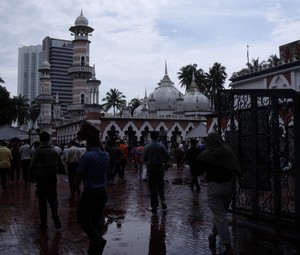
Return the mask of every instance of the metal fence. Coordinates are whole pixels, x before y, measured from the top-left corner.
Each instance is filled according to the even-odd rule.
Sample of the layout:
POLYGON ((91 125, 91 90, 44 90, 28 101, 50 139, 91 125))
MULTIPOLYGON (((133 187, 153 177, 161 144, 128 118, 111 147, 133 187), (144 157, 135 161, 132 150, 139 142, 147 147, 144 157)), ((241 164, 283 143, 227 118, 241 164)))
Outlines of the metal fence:
POLYGON ((222 90, 218 91, 217 109, 218 109, 218 130, 229 144, 236 152, 240 160, 242 167, 242 176, 237 179, 234 191, 234 196, 231 210, 235 213, 244 214, 266 220, 300 225, 300 153, 299 149, 300 141, 300 112, 299 95, 296 91, 287 89, 276 89, 272 90, 222 90))

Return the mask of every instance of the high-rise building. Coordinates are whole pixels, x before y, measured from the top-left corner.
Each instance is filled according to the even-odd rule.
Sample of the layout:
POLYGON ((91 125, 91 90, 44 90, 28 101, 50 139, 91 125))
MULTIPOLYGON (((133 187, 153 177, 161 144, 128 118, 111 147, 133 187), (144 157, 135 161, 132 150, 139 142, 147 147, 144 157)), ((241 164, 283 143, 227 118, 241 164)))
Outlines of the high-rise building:
POLYGON ((43 60, 42 49, 42 45, 37 45, 35 46, 24 46, 19 48, 18 55, 18 95, 24 96, 29 99, 29 103, 36 98, 39 93, 39 79, 40 75, 38 70, 41 65, 43 60))
POLYGON ((43 39, 43 44, 42 48, 44 56, 43 60, 50 62, 51 74, 51 88, 52 96, 57 99, 61 105, 61 112, 64 117, 67 113, 67 106, 73 102, 73 84, 71 79, 68 74, 68 70, 73 63, 73 45, 72 41, 47 37, 43 39))

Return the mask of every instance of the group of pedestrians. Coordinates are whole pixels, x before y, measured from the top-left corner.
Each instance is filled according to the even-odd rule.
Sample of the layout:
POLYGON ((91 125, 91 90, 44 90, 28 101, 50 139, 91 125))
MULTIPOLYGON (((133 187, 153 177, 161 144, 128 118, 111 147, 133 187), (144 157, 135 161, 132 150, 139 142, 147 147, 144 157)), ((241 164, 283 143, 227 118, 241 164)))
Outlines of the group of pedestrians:
POLYGON ((109 166, 108 173, 109 183, 112 184, 114 183, 114 180, 116 176, 117 175, 121 182, 124 183, 126 182, 125 175, 125 169, 127 164, 127 160, 129 152, 127 147, 124 143, 124 141, 116 140, 117 141, 112 141, 111 147, 106 149, 108 150, 109 156, 109 166))
MULTIPOLYGON (((231 240, 226 215, 232 199, 233 182, 236 176, 240 175, 240 166, 238 158, 232 149, 228 146, 217 132, 212 132, 207 135, 205 150, 198 146, 197 141, 192 139, 189 146, 185 151, 184 156, 181 156, 181 161, 187 160, 192 176, 192 190, 195 185, 197 192, 200 192, 200 186, 198 180, 198 176, 204 174, 208 184, 207 188, 208 200, 208 205, 213 214, 213 223, 212 232, 208 238, 210 248, 215 250, 217 237, 220 236, 220 241, 225 248, 222 254, 227 255, 233 255, 234 253, 231 244, 231 240)), ((165 200, 164 187, 164 170, 163 166, 170 158, 169 154, 164 146, 158 142, 158 132, 151 132, 152 142, 145 146, 143 158, 147 164, 149 180, 151 212, 156 215, 158 204, 158 196, 159 194, 161 205, 163 210, 167 208, 165 200)), ((177 169, 180 170, 179 159, 176 163, 177 169)), ((184 146, 178 146, 174 148, 183 150, 184 146)))
MULTIPOLYGON (((49 132, 41 132, 39 146, 33 150, 29 150, 30 145, 26 143, 18 150, 22 158, 21 164, 24 176, 24 169, 29 169, 25 174, 24 182, 36 183, 36 193, 38 198, 41 228, 48 228, 47 209, 49 204, 54 224, 57 229, 62 228, 58 212, 57 187, 57 174, 68 174, 70 189, 70 202, 76 193, 80 195, 80 186, 82 182, 83 188, 78 205, 77 216, 77 221, 82 230, 86 233, 90 240, 88 254, 102 254, 106 241, 103 237, 100 223, 104 216, 103 212, 108 199, 106 188, 107 184, 112 182, 117 174, 122 183, 126 182, 124 174, 128 152, 127 147, 117 140, 109 150, 105 150, 102 146, 99 139, 99 130, 89 122, 84 122, 77 138, 86 141, 86 150, 82 151, 75 141, 71 141, 64 154, 59 152, 51 145, 49 132), (27 155, 25 148, 32 152, 27 155), (30 162, 26 161, 30 156, 30 162)), ((238 159, 231 149, 216 132, 211 132, 206 139, 206 147, 203 152, 199 147, 196 140, 191 140, 181 160, 188 163, 192 177, 192 188, 195 187, 197 192, 201 192, 198 180, 199 175, 204 174, 208 183, 207 190, 209 207, 213 214, 214 219, 212 232, 209 236, 209 244, 212 248, 216 246, 217 235, 225 248, 224 254, 232 255, 233 251, 226 216, 231 201, 233 177, 241 172, 238 159)), ((167 204, 164 187, 164 175, 172 158, 166 147, 159 140, 159 132, 151 131, 151 142, 145 145, 142 143, 136 148, 134 157, 138 167, 138 175, 140 180, 147 178, 149 187, 151 211, 154 216, 160 207, 164 213, 167 209, 167 204)), ((5 185, 7 175, 10 169, 13 157, 12 151, 6 147, 6 143, 2 140, 0 148, 0 164, 1 184, 5 185)))

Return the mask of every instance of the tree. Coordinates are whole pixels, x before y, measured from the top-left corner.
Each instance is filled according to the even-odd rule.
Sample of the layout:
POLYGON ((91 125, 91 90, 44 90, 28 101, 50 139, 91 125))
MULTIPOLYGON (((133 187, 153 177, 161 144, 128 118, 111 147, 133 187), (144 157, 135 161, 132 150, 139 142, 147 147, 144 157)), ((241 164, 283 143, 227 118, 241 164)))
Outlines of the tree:
POLYGON ((29 120, 30 120, 30 106, 28 103, 28 98, 27 100, 26 96, 21 96, 21 94, 18 96, 14 96, 12 100, 13 102, 14 109, 14 113, 13 120, 16 121, 18 126, 21 126, 29 120))
POLYGON ((116 109, 120 111, 126 106, 126 102, 125 97, 122 92, 121 92, 117 89, 110 89, 110 91, 106 93, 106 97, 101 100, 107 102, 103 104, 104 110, 106 112, 108 112, 112 107, 113 109, 113 114, 115 117, 115 113, 116 109))
POLYGON ((139 106, 143 104, 143 99, 133 98, 129 103, 129 104, 131 107, 131 115, 133 115, 134 110, 139 107, 139 106))
POLYGON ((0 83, 5 83, 5 82, 0 76, 0 83))
POLYGON ((280 57, 279 59, 275 53, 274 55, 270 55, 270 56, 267 61, 270 65, 277 65, 280 61, 280 57))
POLYGON ((210 72, 206 73, 206 90, 208 93, 211 101, 211 105, 216 109, 216 102, 217 90, 222 89, 224 89, 224 85, 227 77, 226 68, 219 63, 216 62, 210 69, 209 67, 209 71, 210 72))
POLYGON ((255 59, 252 59, 252 62, 246 64, 249 70, 251 71, 255 71, 262 67, 265 63, 265 61, 259 62, 259 58, 255 59))
POLYGON ((197 70, 197 64, 192 64, 194 65, 188 65, 184 67, 182 67, 178 73, 177 73, 179 81, 179 84, 181 84, 181 87, 185 87, 187 91, 188 90, 193 80, 194 79, 200 91, 204 91, 205 89, 205 76, 203 71, 201 68, 197 70))
POLYGON ((14 108, 12 99, 10 98, 10 94, 5 87, 1 86, 0 87, 0 125, 10 124, 13 122, 14 108))
POLYGON ((36 100, 38 99, 34 99, 31 103, 30 108, 30 118, 32 122, 33 125, 33 127, 38 118, 40 114, 40 105, 38 101, 36 100))

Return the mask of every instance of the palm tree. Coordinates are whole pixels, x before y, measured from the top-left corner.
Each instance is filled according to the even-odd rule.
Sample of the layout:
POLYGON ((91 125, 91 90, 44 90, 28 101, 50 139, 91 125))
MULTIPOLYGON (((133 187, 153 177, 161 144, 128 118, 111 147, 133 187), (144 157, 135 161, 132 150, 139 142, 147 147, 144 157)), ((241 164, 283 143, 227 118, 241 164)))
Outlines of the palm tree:
POLYGON ((224 85, 227 77, 226 68, 219 63, 216 62, 210 69, 209 67, 209 72, 205 74, 206 76, 206 90, 211 100, 211 105, 215 110, 216 108, 216 102, 217 90, 224 89, 224 85))
POLYGON ((14 108, 12 99, 10 98, 10 94, 4 86, 0 86, 0 125, 10 124, 13 122, 14 108))
POLYGON ((277 65, 280 61, 280 57, 279 59, 275 53, 274 55, 270 55, 270 56, 267 61, 270 65, 277 65))
POLYGON ((139 107, 139 106, 143 104, 143 99, 133 98, 129 103, 129 104, 131 107, 131 115, 133 115, 134 110, 139 107))
POLYGON ((40 105, 38 101, 36 100, 38 99, 34 99, 31 103, 30 108, 30 118, 32 122, 33 127, 38 118, 40 114, 40 105))
POLYGON ((14 117, 13 115, 13 120, 16 121, 18 126, 21 126, 29 120, 30 120, 30 106, 28 103, 28 99, 24 96, 18 95, 20 96, 14 96, 12 100, 13 100, 13 104, 15 112, 14 117))
POLYGON ((116 109, 120 111, 126 106, 126 102, 125 97, 122 92, 121 92, 117 89, 110 89, 110 91, 106 93, 106 97, 101 100, 107 102, 103 104, 104 110, 106 112, 108 112, 112 107, 113 109, 113 113, 115 117, 115 113, 116 109))
POLYGON ((194 78, 196 83, 197 84, 200 91, 203 91, 205 88, 205 76, 203 71, 201 68, 197 70, 197 64, 192 64, 194 65, 188 65, 184 67, 182 67, 178 73, 179 84, 181 84, 181 87, 185 87, 187 91, 188 90, 194 78))
POLYGON ((255 71, 262 67, 265 63, 265 61, 259 62, 259 58, 255 59, 252 59, 252 63, 247 63, 247 66, 250 71, 255 71))
POLYGON ((0 76, 0 83, 5 83, 5 82, 0 76))

